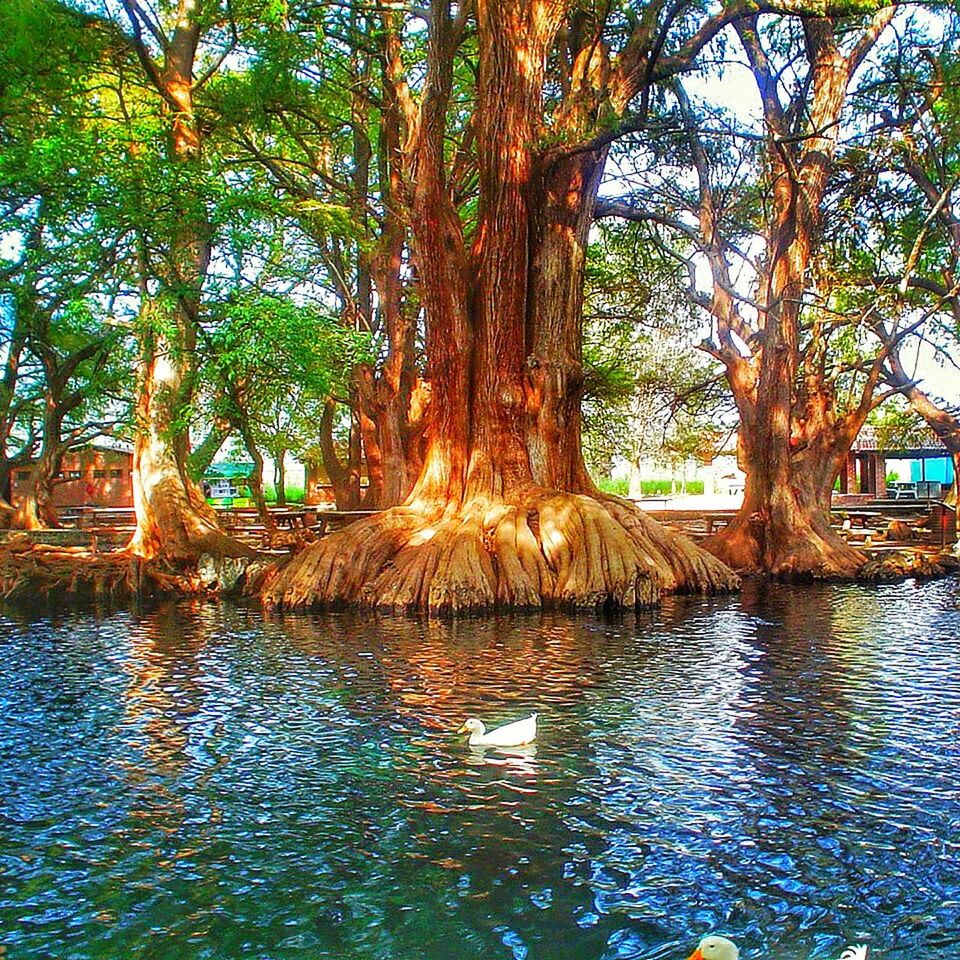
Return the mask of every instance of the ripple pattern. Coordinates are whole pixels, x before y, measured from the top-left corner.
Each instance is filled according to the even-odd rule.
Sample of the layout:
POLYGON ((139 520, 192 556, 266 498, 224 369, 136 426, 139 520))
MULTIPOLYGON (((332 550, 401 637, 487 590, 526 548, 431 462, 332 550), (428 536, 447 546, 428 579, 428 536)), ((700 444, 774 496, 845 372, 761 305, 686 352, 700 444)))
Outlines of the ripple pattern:
POLYGON ((249 608, 178 603, 143 611, 28 616, 0 611, 0 943, 10 958, 205 960, 375 960, 680 960, 708 930, 723 931, 741 943, 744 960, 836 960, 847 943, 868 942, 877 960, 960 956, 960 592, 956 581, 871 588, 751 586, 738 598, 674 599, 656 613, 605 620, 554 615, 434 622, 356 615, 271 619, 249 608), (504 723, 533 709, 541 713, 541 737, 533 750, 478 752, 452 734, 468 714, 504 723))

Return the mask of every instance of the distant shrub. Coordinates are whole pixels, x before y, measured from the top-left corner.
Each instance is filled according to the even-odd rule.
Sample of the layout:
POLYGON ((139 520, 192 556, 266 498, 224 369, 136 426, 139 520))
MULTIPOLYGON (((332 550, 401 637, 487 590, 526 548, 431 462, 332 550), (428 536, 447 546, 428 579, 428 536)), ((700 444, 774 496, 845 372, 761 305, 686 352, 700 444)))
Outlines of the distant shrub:
POLYGON ((625 477, 616 478, 604 477, 597 482, 598 486, 603 492, 619 496, 627 496, 629 489, 629 479, 625 477))
MULTIPOLYGON (((657 479, 655 480, 642 480, 640 484, 641 496, 660 496, 669 495, 674 492, 674 481, 670 479, 657 479)), ((598 487, 604 492, 620 496, 627 496, 629 492, 629 478, 615 478, 605 477, 596 482, 598 487)), ((704 481, 692 480, 683 485, 677 483, 677 488, 690 495, 700 495, 704 493, 704 481)))
POLYGON ((305 490, 303 486, 292 486, 288 485, 286 488, 286 498, 289 503, 296 503, 300 504, 304 503, 305 497, 305 490))
MULTIPOLYGON (((286 502, 300 504, 304 503, 305 495, 304 487, 299 485, 287 485, 286 490, 286 502)), ((276 486, 271 482, 264 483, 264 496, 267 503, 275 504, 277 499, 276 494, 276 486)))

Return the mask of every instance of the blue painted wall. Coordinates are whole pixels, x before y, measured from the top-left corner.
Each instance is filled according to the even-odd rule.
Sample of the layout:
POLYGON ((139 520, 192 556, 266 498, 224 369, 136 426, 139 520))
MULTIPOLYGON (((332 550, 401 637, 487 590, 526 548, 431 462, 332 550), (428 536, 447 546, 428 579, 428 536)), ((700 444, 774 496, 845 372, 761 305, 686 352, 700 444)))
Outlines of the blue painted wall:
POLYGON ((922 469, 921 460, 910 460, 910 481, 919 481, 924 478, 928 480, 944 483, 953 483, 953 473, 952 460, 948 458, 939 458, 935 459, 926 459, 926 467, 922 469))

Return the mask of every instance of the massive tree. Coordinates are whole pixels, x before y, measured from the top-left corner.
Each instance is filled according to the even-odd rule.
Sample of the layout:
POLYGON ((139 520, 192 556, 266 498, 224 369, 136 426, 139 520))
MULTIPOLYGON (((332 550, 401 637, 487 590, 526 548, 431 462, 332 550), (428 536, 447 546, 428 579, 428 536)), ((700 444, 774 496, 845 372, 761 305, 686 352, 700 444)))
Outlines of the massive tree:
POLYGON ((431 393, 425 462, 414 490, 403 505, 351 526, 300 553, 265 589, 267 603, 284 607, 358 601, 385 606, 437 610, 503 605, 633 606, 654 603, 663 589, 720 590, 737 582, 723 565, 688 542, 675 538, 623 501, 600 495, 587 474, 581 451, 580 399, 583 381, 581 322, 585 249, 599 181, 613 129, 653 76, 690 56, 726 22, 721 18, 702 26, 675 60, 662 56, 673 15, 656 4, 647 9, 617 54, 608 47, 603 18, 572 4, 523 0, 495 4, 482 0, 475 5, 475 36, 466 44, 471 8, 432 3, 427 31, 426 75, 416 98, 402 68, 402 24, 392 13, 385 21, 391 85, 404 111, 404 164, 408 175, 414 256, 427 323, 426 342, 431 393), (475 146, 477 194, 472 215, 455 203, 447 138, 475 146), (471 98, 462 91, 467 60, 477 69, 471 98))
POLYGON ((703 294, 691 272, 691 296, 711 315, 713 330, 702 346, 722 365, 739 415, 738 456, 747 481, 742 507, 732 522, 706 545, 719 557, 737 569, 763 571, 785 577, 847 577, 855 574, 866 558, 838 537, 829 524, 832 489, 858 431, 884 394, 877 391, 890 343, 869 344, 870 330, 859 310, 848 310, 831 296, 830 271, 821 254, 823 223, 839 145, 849 125, 848 95, 855 74, 893 17, 895 9, 886 6, 868 19, 815 16, 776 18, 744 17, 734 27, 756 89, 763 120, 763 134, 741 127, 739 120, 699 109, 680 82, 674 83, 673 96, 682 145, 677 148, 696 186, 691 194, 660 175, 659 201, 646 197, 639 207, 609 202, 600 212, 651 222, 686 245, 683 255, 695 272, 694 253, 709 267, 712 290, 703 294))
POLYGON ((194 560, 203 551, 232 555, 250 552, 224 535, 189 471, 189 435, 183 419, 196 393, 196 354, 204 284, 211 261, 214 237, 206 188, 215 175, 203 160, 204 132, 197 113, 196 98, 237 42, 237 23, 233 10, 190 0, 154 10, 124 0, 124 23, 117 23, 116 34, 135 56, 141 72, 140 82, 154 94, 160 122, 148 130, 155 139, 143 139, 142 117, 131 121, 131 159, 142 182, 133 182, 140 207, 139 237, 140 335, 134 464, 134 497, 138 527, 131 542, 131 552, 144 559, 194 560), (149 176, 160 177, 164 195, 159 203, 149 201, 158 184, 145 182, 149 176), (137 163, 141 151, 154 162, 137 163), (150 224, 141 219, 148 212, 154 216, 150 224))

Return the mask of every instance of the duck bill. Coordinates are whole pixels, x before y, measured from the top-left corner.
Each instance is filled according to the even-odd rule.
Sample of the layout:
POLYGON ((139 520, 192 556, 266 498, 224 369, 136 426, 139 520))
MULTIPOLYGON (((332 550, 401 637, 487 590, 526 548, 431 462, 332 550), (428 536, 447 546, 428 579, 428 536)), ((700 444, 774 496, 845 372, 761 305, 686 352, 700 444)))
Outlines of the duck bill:
POLYGON ((468 729, 465 723, 457 730, 457 734, 461 734, 467 732, 468 729))
POLYGON ((694 952, 687 960, 704 960, 702 952, 699 946, 694 952))

